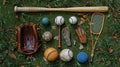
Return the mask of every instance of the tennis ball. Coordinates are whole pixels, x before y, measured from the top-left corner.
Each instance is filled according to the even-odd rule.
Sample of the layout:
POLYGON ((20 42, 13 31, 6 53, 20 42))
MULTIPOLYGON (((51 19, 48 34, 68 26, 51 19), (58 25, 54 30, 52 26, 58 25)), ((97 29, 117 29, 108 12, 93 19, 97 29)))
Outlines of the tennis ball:
POLYGON ((51 61, 55 61, 58 57, 58 52, 55 48, 51 47, 47 49, 46 49, 44 53, 44 56, 46 60, 51 61))
POLYGON ((69 22, 72 24, 76 24, 77 22, 77 18, 75 16, 71 16, 69 19, 69 22))
POLYGON ((50 22, 50 20, 46 17, 45 16, 42 20, 42 24, 44 25, 48 25, 50 22))
POLYGON ((52 38, 52 33, 48 31, 47 31, 43 33, 42 38, 46 41, 50 41, 52 38))
POLYGON ((64 17, 62 16, 57 16, 55 19, 55 23, 58 25, 60 25, 64 24, 64 17))
POLYGON ((88 58, 88 55, 84 52, 80 52, 77 56, 77 60, 81 63, 83 63, 87 62, 88 58))
POLYGON ((60 59, 66 62, 70 61, 71 59, 72 61, 73 56, 73 52, 69 49, 63 49, 60 53, 60 59))

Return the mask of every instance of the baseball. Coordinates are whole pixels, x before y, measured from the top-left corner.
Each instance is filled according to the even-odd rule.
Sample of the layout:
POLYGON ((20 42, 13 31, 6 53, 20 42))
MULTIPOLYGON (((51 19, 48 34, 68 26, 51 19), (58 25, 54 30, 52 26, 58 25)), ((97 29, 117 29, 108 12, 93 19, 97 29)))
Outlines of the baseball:
POLYGON ((72 60, 73 54, 73 52, 69 49, 63 49, 60 53, 60 59, 66 62, 68 62, 68 61, 72 60))
POLYGON ((72 24, 76 24, 77 22, 77 18, 75 16, 71 16, 69 19, 69 22, 72 24))
POLYGON ((55 48, 51 47, 49 48, 47 48, 44 53, 44 56, 47 61, 55 61, 58 57, 58 52, 55 48))
POLYGON ((52 33, 48 31, 47 31, 43 33, 42 38, 46 41, 50 41, 52 38, 52 33))
POLYGON ((57 16, 55 19, 55 23, 58 25, 60 25, 64 24, 64 17, 62 16, 57 16))

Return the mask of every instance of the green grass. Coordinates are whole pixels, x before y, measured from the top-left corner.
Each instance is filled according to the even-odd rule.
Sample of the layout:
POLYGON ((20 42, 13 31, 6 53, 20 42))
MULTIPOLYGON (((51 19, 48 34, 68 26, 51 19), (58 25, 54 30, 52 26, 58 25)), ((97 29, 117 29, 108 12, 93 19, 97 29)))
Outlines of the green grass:
MULTIPOLYGON (((120 57, 120 42, 116 42, 114 38, 112 33, 115 32, 118 36, 119 39, 120 35, 120 31, 119 33, 120 27, 120 1, 118 0, 5 0, 7 1, 5 5, 2 4, 2 0, 0 0, 0 67, 18 67, 22 66, 27 67, 36 67, 37 65, 41 67, 119 67, 120 65, 120 61, 118 60, 120 57), (67 47, 64 42, 64 40, 62 37, 62 49, 67 48, 71 49, 73 51, 74 55, 74 57, 71 62, 64 62, 59 59, 54 62, 50 62, 48 65, 43 59, 43 54, 45 49, 49 47, 53 47, 57 49, 59 52, 62 50, 57 48, 57 41, 55 40, 50 41, 52 42, 47 43, 42 40, 42 38, 41 37, 39 41, 42 46, 39 49, 36 54, 30 55, 36 60, 30 61, 29 61, 25 59, 29 56, 21 54, 17 51, 17 47, 15 33, 16 27, 21 24, 27 23, 31 23, 32 22, 38 25, 40 29, 39 32, 38 30, 40 37, 44 31, 50 31, 54 34, 52 35, 55 36, 57 35, 57 29, 53 30, 54 29, 50 29, 52 25, 57 27, 55 23, 54 22, 55 17, 59 15, 60 15, 64 16, 65 20, 65 24, 61 27, 63 28, 67 26, 70 28, 71 36, 71 41, 76 40, 76 46, 72 45, 72 47, 67 47), (85 23, 82 26, 87 33, 88 41, 87 45, 86 46, 85 45, 83 50, 79 50, 79 48, 78 48, 80 43, 77 36, 75 32, 76 25, 71 25, 68 21, 69 17, 75 15, 79 14, 77 13, 58 12, 50 12, 32 13, 15 13, 14 10, 14 5, 23 6, 29 6, 46 7, 47 4, 51 5, 51 7, 74 7, 85 6, 88 2, 90 6, 107 6, 109 7, 109 11, 107 13, 103 13, 105 14, 105 22, 104 26, 103 31, 97 44, 96 48, 102 48, 103 50, 104 51, 96 50, 95 51, 94 61, 91 65, 91 63, 82 64, 78 63, 76 57, 79 52, 84 51, 89 54, 88 55, 90 58, 91 48, 91 39, 90 35, 88 21, 89 23, 92 13, 84 13, 87 14, 89 16, 85 23), (51 24, 48 28, 44 27, 41 23, 41 19, 44 17, 46 17, 50 18, 51 24), (18 57, 16 58, 18 59, 14 60, 8 55, 12 53, 14 54, 18 57), (113 48, 113 52, 112 53, 108 53, 108 48, 113 48), (17 14, 19 17, 19 19, 14 18, 17 14), (6 51, 7 50, 10 52, 6 53, 6 51)), ((77 16, 78 20, 80 20, 80 17, 77 16)))

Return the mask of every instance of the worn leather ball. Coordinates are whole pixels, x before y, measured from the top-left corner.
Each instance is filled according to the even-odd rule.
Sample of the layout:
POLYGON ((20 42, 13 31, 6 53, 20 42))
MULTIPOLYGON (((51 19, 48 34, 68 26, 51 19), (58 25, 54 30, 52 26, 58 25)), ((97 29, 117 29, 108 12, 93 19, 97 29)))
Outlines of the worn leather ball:
POLYGON ((50 41, 52 38, 52 33, 48 31, 47 31, 43 33, 42 38, 46 41, 50 41))
POLYGON ((55 48, 51 47, 49 48, 47 48, 44 53, 44 56, 47 61, 55 61, 58 57, 58 52, 55 48))

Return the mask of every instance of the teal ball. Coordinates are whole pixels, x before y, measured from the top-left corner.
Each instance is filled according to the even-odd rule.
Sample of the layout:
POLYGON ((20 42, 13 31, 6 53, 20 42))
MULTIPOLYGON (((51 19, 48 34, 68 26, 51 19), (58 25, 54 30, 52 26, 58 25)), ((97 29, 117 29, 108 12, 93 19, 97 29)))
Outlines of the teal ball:
POLYGON ((83 63, 87 62, 88 61, 88 57, 87 53, 83 52, 80 52, 77 56, 77 58, 78 62, 83 63))
POLYGON ((48 25, 50 22, 49 18, 45 17, 42 19, 42 24, 44 25, 48 25))

